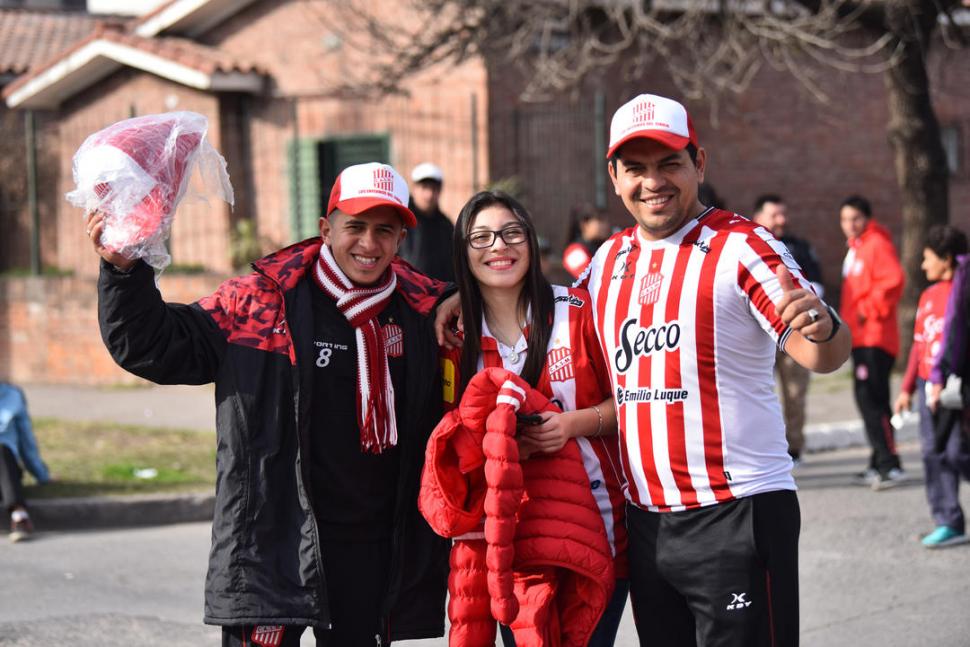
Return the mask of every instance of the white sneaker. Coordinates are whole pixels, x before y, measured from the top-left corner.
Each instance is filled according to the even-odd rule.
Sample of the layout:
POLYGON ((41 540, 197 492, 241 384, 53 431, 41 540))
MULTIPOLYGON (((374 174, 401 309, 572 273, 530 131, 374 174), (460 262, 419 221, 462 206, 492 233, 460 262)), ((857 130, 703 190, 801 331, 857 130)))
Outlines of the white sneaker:
POLYGON ((11 518, 11 531, 9 535, 9 540, 14 543, 30 539, 33 534, 33 525, 29 517, 25 511, 18 510, 12 513, 11 518))
POLYGON ((874 491, 879 491, 895 487, 908 481, 908 476, 904 470, 900 468, 893 468, 885 475, 877 474, 876 478, 872 483, 870 488, 874 491))
POLYGON ((857 485, 866 486, 870 486, 878 479, 879 475, 878 471, 873 468, 867 468, 866 470, 857 473, 853 475, 853 483, 857 485))

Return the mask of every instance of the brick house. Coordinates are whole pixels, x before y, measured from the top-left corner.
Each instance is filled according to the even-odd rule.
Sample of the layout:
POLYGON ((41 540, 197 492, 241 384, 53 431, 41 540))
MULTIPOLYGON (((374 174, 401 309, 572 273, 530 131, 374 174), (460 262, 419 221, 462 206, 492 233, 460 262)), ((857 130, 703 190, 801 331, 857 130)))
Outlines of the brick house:
MULTIPOLYGON (((201 266, 212 274, 188 278, 175 272, 164 274, 160 285, 167 299, 188 301, 203 295, 232 270, 231 236, 240 221, 253 222, 265 252, 313 234, 332 181, 343 166, 360 161, 384 160, 406 173, 416 163, 432 159, 445 169, 444 210, 453 215, 476 188, 514 177, 543 234, 560 250, 566 243, 568 208, 581 201, 606 206, 617 224, 628 225, 620 202, 613 196, 602 157, 609 117, 618 105, 641 90, 678 95, 665 77, 627 82, 619 71, 600 75, 575 95, 537 105, 519 101, 520 79, 508 65, 479 60, 435 68, 407 81, 408 94, 363 99, 341 88, 347 79, 366 79, 373 67, 366 41, 345 42, 326 3, 316 0, 168 0, 140 18, 92 21, 86 34, 6 86, 3 95, 10 109, 42 111, 53 124, 42 148, 47 156, 43 244, 44 262, 73 274, 67 279, 0 280, 0 374, 22 380, 111 382, 128 378, 112 366, 100 345, 94 320, 94 278, 97 268, 77 211, 61 198, 72 186, 71 157, 86 135, 125 117, 186 108, 209 118, 211 142, 226 156, 237 199, 233 211, 221 204, 183 206, 176 220, 170 247, 177 266, 201 266)), ((731 209, 746 213, 757 194, 769 191, 784 194, 792 207, 792 229, 816 242, 830 288, 836 288, 844 246, 835 211, 839 200, 849 193, 863 193, 872 199, 878 217, 899 235, 898 193, 885 128, 887 113, 884 88, 879 76, 830 77, 826 88, 835 100, 823 107, 781 73, 765 69, 740 99, 720 106, 716 125, 707 106, 690 105, 702 142, 710 151, 708 178, 731 209)), ((970 172, 963 154, 970 142, 970 70, 963 53, 937 48, 930 64, 936 106, 952 154, 951 217, 956 224, 970 225, 970 172)), ((23 250, 24 232, 20 241, 6 244, 23 250)), ((404 11, 387 1, 387 12, 404 11)))
MULTIPOLYGON (((16 9, 0 9, 0 89, 88 35, 96 25, 98 19, 88 14, 77 12, 16 9)), ((0 269, 29 267, 32 218, 27 199, 28 165, 25 157, 27 112, 12 110, 4 103, 0 103, 0 186, 0 219, 4 234, 0 238, 0 269)), ((30 115, 40 157, 36 164, 38 192, 37 215, 42 224, 40 246, 45 252, 54 252, 56 240, 53 235, 53 224, 56 212, 54 195, 56 178, 56 125, 52 111, 35 111, 30 115)))
MULTIPOLYGON (((411 96, 367 101, 346 97, 333 90, 334 74, 342 68, 360 66, 361 54, 344 46, 329 29, 321 6, 311 2, 197 1, 174 0, 123 26, 102 26, 38 70, 15 81, 4 92, 10 107, 55 110, 59 121, 59 195, 72 188, 71 157, 87 135, 125 117, 172 110, 193 110, 209 118, 209 139, 226 157, 237 199, 235 209, 216 205, 186 205, 176 218, 171 246, 175 264, 202 266, 218 273, 232 272, 228 242, 235 222, 252 218, 268 250, 314 234, 322 202, 339 170, 352 162, 379 159, 404 169, 431 158, 448 170, 446 206, 453 210, 485 177, 485 150, 481 147, 476 161, 471 160, 472 115, 476 109, 484 113, 485 73, 480 63, 417 79, 410 84, 411 96), (480 179, 471 177, 477 163, 480 179)), ((84 276, 97 272, 75 208, 58 201, 56 266, 84 276)), ((485 142, 485 127, 477 128, 485 142)))
MULTIPOLYGON (((56 136, 49 140, 52 217, 44 220, 44 262, 72 275, 65 278, 0 279, 0 373, 16 380, 110 382, 130 379, 111 364, 98 340, 93 280, 98 270, 78 212, 61 197, 73 187, 71 157, 88 134, 129 116, 174 110, 193 110, 209 118, 209 139, 226 157, 236 196, 235 209, 223 205, 185 204, 178 213, 170 246, 175 265, 205 268, 207 275, 187 277, 171 271, 163 276, 160 286, 167 299, 188 301, 203 295, 233 270, 230 243, 235 224, 245 219, 253 221, 266 251, 315 234, 321 207, 340 168, 359 161, 384 160, 404 170, 431 159, 447 169, 445 208, 455 213, 472 190, 486 181, 485 70, 481 61, 428 73, 409 82, 410 95, 371 99, 350 97, 335 87, 342 76, 366 67, 367 55, 344 44, 329 27, 323 3, 238 0, 170 0, 137 19, 95 22, 86 35, 3 88, 8 108, 47 112, 56 124, 56 136)), ((26 231, 12 245, 24 246, 26 231)))

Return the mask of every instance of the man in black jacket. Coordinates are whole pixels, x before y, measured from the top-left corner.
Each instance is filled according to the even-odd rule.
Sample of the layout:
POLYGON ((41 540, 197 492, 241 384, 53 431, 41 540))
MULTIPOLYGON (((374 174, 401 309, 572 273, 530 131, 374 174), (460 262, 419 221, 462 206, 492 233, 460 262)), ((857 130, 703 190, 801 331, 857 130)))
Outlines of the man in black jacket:
POLYGON ((428 276, 441 281, 454 282, 453 251, 453 239, 454 227, 451 220, 441 211, 439 204, 440 197, 443 186, 443 172, 438 166, 427 162, 417 165, 412 172, 412 193, 409 207, 415 213, 417 223, 402 243, 399 253, 401 257, 428 276))
POLYGON ((436 345, 427 317, 442 286, 391 262, 415 217, 408 208, 407 183, 389 166, 373 163, 349 167, 338 177, 320 225, 321 237, 294 244, 254 263, 254 273, 227 281, 213 294, 189 306, 163 303, 148 265, 110 252, 99 244, 104 222, 100 213, 88 217, 88 233, 102 260, 99 284, 99 314, 102 336, 114 359, 128 371, 157 383, 216 383, 217 419, 217 488, 205 602, 205 622, 223 626, 223 645, 298 645, 305 626, 313 626, 317 644, 331 647, 383 645, 392 640, 442 636, 448 542, 434 535, 417 511, 416 500, 426 441, 439 418, 441 392, 436 345))
MULTIPOLYGON (((789 453, 796 465, 800 462, 804 444, 804 432, 806 399, 811 373, 784 353, 777 352, 775 367, 780 383, 787 439, 789 444, 789 453)), ((755 202, 752 220, 770 231, 774 237, 784 243, 794 259, 801 268, 804 276, 812 285, 819 297, 823 296, 824 289, 818 259, 809 242, 787 233, 787 206, 779 195, 767 194, 759 197, 755 202)))

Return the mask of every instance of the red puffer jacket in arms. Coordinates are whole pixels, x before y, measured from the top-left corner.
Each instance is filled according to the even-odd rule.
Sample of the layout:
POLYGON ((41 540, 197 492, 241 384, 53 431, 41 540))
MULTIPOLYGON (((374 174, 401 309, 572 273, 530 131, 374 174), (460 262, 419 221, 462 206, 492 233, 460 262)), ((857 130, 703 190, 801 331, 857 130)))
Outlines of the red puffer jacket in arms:
POLYGON ((557 453, 534 455, 520 464, 516 439, 516 412, 531 413, 556 409, 547 398, 511 372, 498 368, 487 368, 471 379, 458 407, 443 418, 429 439, 418 506, 431 527, 440 535, 455 538, 450 557, 449 593, 450 645, 462 647, 494 646, 496 620, 512 627, 518 647, 585 647, 612 593, 614 585, 613 559, 600 514, 593 498, 579 447, 572 439, 557 453))

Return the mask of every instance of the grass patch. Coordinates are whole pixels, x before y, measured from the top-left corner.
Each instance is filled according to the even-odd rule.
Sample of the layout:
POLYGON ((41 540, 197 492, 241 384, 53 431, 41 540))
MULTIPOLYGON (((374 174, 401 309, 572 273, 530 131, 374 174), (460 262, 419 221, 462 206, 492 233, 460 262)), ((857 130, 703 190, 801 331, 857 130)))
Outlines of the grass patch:
MULTIPOLYGON (((33 276, 33 271, 28 267, 15 267, 0 272, 0 277, 5 278, 23 278, 33 276)), ((59 277, 74 276, 74 270, 60 268, 52 266, 44 266, 41 270, 40 276, 47 277, 59 277)))
POLYGON ((34 429, 42 456, 57 481, 40 487, 28 476, 24 486, 27 498, 37 498, 162 493, 211 490, 215 482, 215 438, 213 433, 100 423, 76 422, 41 418, 34 421, 34 429))

